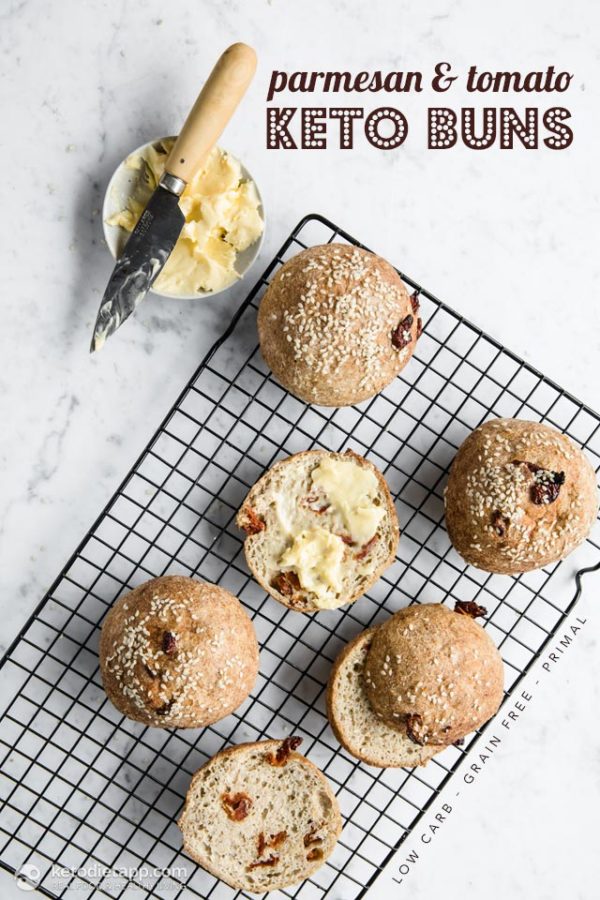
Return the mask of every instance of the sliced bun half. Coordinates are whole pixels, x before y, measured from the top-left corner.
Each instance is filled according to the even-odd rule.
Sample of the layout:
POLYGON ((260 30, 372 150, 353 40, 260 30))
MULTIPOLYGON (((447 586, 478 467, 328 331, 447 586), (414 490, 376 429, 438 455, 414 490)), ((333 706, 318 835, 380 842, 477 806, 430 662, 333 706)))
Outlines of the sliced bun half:
POLYGON ((272 597, 295 611, 308 612, 336 608, 353 602, 368 590, 395 558, 399 534, 397 514, 384 477, 372 463, 351 451, 343 453, 313 450, 294 455, 275 464, 251 489, 237 516, 237 523, 246 533, 244 549, 249 567, 257 580, 272 597))
POLYGON ((442 748, 415 744, 405 732, 389 726, 375 714, 366 694, 363 681, 363 669, 376 628, 370 628, 357 636, 341 651, 333 667, 329 681, 327 695, 327 706, 329 721, 338 740, 349 753, 367 764, 378 767, 412 767, 426 764, 442 748))
POLYGON ((183 834, 184 850, 208 871, 234 888, 252 892, 263 892, 288 887, 307 878, 323 864, 334 848, 341 832, 342 822, 336 797, 322 772, 308 760, 293 749, 302 739, 288 738, 283 741, 272 740, 238 745, 217 754, 193 776, 179 824, 183 834))

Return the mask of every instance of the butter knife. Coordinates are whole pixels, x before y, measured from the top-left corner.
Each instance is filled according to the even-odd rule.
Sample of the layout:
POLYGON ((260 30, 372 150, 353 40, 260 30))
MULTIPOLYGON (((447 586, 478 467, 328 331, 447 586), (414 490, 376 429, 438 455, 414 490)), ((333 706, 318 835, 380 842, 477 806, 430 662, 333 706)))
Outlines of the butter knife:
POLYGON ((110 335, 114 333, 133 312, 145 296, 167 261, 176 243, 184 224, 184 216, 179 206, 179 199, 187 184, 201 167, 223 131, 249 86, 256 68, 256 55, 253 49, 241 42, 229 47, 218 60, 186 120, 166 162, 164 174, 151 197, 116 263, 102 299, 94 328, 90 351, 99 350, 110 335))

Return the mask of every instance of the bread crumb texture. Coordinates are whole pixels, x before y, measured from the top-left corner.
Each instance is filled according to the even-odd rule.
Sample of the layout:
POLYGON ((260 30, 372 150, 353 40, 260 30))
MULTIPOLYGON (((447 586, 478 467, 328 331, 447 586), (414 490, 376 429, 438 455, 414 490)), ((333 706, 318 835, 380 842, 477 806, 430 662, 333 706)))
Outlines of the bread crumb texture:
POLYGON ((164 576, 144 583, 119 599, 108 613, 103 623, 100 641, 100 665, 103 684, 109 698, 121 713, 135 720, 158 727, 201 727, 225 717, 244 701, 253 687, 258 671, 258 646, 252 623, 238 599, 220 587, 181 576, 164 576))
POLYGON ((183 834, 184 850, 206 869, 232 887, 247 891, 262 892, 288 887, 307 878, 322 865, 334 849, 342 827, 337 800, 326 778, 311 762, 291 748, 298 745, 299 739, 274 740, 239 745, 220 752, 193 776, 179 824, 183 834), (232 816, 228 811, 232 805, 244 808, 244 815, 232 816))
POLYGON ((543 567, 566 557, 588 536, 597 515, 598 503, 595 472, 583 452, 570 438, 546 424, 516 419, 495 419, 485 423, 470 434, 460 448, 452 465, 445 494, 446 526, 454 547, 467 562, 486 571, 504 574, 516 574, 543 567))
POLYGON ((304 612, 335 608, 353 601, 368 589, 395 557, 399 534, 398 522, 394 505, 384 478, 372 463, 352 452, 338 453, 315 450, 297 454, 275 464, 252 488, 238 514, 237 523, 246 533, 244 548, 249 567, 261 585, 276 599, 293 609, 304 612))
POLYGON ((305 402, 334 407, 355 404, 380 392, 402 369, 410 359, 421 331, 417 296, 411 297, 394 268, 380 257, 359 248, 335 243, 307 249, 287 261, 278 272, 267 289, 259 308, 258 327, 261 350, 267 364, 284 387, 305 402))

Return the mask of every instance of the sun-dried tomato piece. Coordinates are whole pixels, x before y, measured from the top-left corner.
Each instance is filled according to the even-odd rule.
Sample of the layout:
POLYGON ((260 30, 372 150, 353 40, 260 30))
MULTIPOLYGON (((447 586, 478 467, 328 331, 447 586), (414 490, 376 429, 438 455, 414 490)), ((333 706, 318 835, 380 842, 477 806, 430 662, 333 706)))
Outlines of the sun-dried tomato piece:
POLYGON ((417 320, 417 328, 416 339, 418 340, 420 337, 423 331, 423 323, 421 318, 419 317, 417 320))
POLYGON ((268 867, 276 865, 279 861, 279 855, 271 853, 268 858, 264 859, 260 859, 253 862, 247 866, 247 871, 249 871, 259 867, 268 867))
POLYGON ((537 464, 530 462, 522 460, 517 459, 513 459, 511 462, 512 465, 517 466, 526 466, 527 469, 534 474, 540 471, 543 471, 542 467, 537 464))
POLYGON ((416 713, 406 715, 406 725, 407 735, 411 741, 421 746, 425 744, 427 739, 426 730, 424 727, 421 715, 416 713))
POLYGON ((221 804, 229 819, 233 821, 241 821, 246 818, 253 804, 252 799, 245 793, 239 792, 234 794, 224 793, 221 798, 221 804))
POLYGON ((536 505, 547 505, 556 501, 559 495, 561 486, 565 483, 565 473, 544 470, 540 470, 536 473, 534 485, 532 485, 530 494, 532 502, 536 505))
POLYGON ((153 711, 158 715, 161 716, 167 715, 170 711, 175 702, 175 698, 173 696, 171 699, 164 703, 153 711))
POLYGON ((303 590, 298 577, 296 573, 292 571, 282 571, 275 576, 271 582, 271 586, 285 597, 290 607, 301 610, 306 609, 309 604, 307 596, 303 590))
POLYGON ((492 515, 491 523, 494 530, 498 536, 502 537, 505 535, 506 531, 510 524, 510 519, 502 515, 502 514, 499 510, 495 510, 492 515))
POLYGON ((365 558, 368 554, 371 549, 377 541, 379 539, 379 535, 376 533, 369 541, 364 544, 359 552, 355 556, 355 560, 361 560, 365 558))
POLYGON ((534 476, 534 481, 530 489, 530 499, 536 505, 547 505, 556 501, 559 495, 561 486, 565 483, 566 477, 564 471, 559 472, 548 470, 537 464, 514 459, 512 465, 525 465, 534 476))
POLYGON ((540 471, 543 471, 542 467, 534 463, 528 462, 524 463, 530 471, 535 474, 540 471))
POLYGON ((289 571, 291 572, 281 572, 273 578, 272 586, 276 588, 281 594, 287 597, 293 596, 297 591, 301 590, 301 586, 297 573, 289 571))
POLYGON ((323 501, 325 499, 320 495, 316 493, 312 493, 307 495, 300 501, 300 505, 314 513, 319 514, 323 514, 330 508, 331 504, 323 501))
POLYGON ((257 854, 259 858, 263 856, 266 849, 277 849, 287 838, 287 831, 283 830, 283 831, 273 834, 267 839, 263 831, 259 833, 257 841, 257 854))
POLYGON ((349 546, 355 546, 355 543, 350 535, 346 533, 338 533, 337 535, 343 542, 345 544, 349 546))
POLYGON ((323 503, 324 498, 317 494, 308 494, 300 501, 300 505, 320 516, 327 512, 331 505, 331 503, 323 503))
POLYGON ((176 636, 173 632, 165 631, 163 635, 162 642, 162 651, 167 655, 174 655, 176 651, 177 647, 177 641, 176 636))
POLYGON ((303 497, 300 502, 301 505, 309 507, 319 501, 320 497, 318 493, 312 492, 303 497))
POLYGON ((275 848, 279 847, 287 838, 287 831, 284 830, 272 835, 271 834, 268 844, 269 847, 275 848))
POLYGON ((459 600, 455 602, 454 610, 456 613, 469 616, 474 618, 487 616, 487 609, 473 601, 463 601, 459 600))
POLYGON ((414 316, 410 314, 401 320, 397 327, 392 331, 391 340, 392 344, 395 349, 401 350, 409 344, 412 338, 411 330, 414 320, 414 316))
POLYGON ((453 746, 457 747, 461 747, 465 744, 465 739, 463 738, 458 738, 457 740, 453 742, 453 746))
POLYGON ((412 309, 415 314, 419 311, 420 303, 419 297, 419 293, 416 289, 410 298, 412 309))
POLYGON ((242 525, 243 530, 249 535, 257 534, 266 528, 266 524, 262 518, 257 514, 253 508, 249 506, 245 508, 245 516, 242 525))
POLYGON ((312 861, 323 858, 323 850, 314 846, 307 854, 306 858, 308 861, 312 861))
POLYGON ((309 830, 304 836, 303 840, 305 848, 315 844, 321 844, 323 841, 323 839, 317 835, 320 828, 319 824, 315 822, 311 822, 309 830))
POLYGON ((284 739, 274 753, 270 752, 267 758, 271 765, 278 766, 282 766, 286 764, 292 751, 295 751, 302 742, 302 738, 298 736, 292 736, 284 739))

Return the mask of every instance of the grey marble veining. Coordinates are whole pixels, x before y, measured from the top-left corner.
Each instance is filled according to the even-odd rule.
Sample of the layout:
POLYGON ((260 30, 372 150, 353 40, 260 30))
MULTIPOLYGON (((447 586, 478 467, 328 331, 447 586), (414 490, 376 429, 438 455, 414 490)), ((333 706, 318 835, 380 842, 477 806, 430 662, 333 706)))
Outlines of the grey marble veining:
MULTIPOLYGON (((285 3, 281 0, 211 3, 200 0, 108 4, 95 0, 42 4, 5 2, 0 10, 0 100, 4 114, 0 233, 3 255, 0 391, 0 608, 3 618, 0 646, 4 650, 109 497, 270 256, 298 219, 311 210, 328 215, 593 407, 598 407, 599 263, 597 243, 600 221, 596 149, 599 84, 598 7, 589 0, 578 0, 567 7, 536 0, 484 7, 475 0, 434 0, 426 6, 394 0, 285 3), (256 82, 221 142, 247 164, 261 187, 269 225, 261 257, 247 279, 226 294, 196 303, 148 298, 99 355, 88 355, 91 328, 113 262, 103 244, 100 211, 105 186, 116 164, 140 142, 176 130, 218 54, 235 39, 253 43, 260 57, 256 82), (374 150, 361 138, 352 152, 268 152, 263 148, 265 95, 270 70, 410 68, 428 71, 443 58, 462 71, 470 64, 502 69, 563 68, 576 74, 572 88, 559 100, 572 110, 575 140, 568 152, 426 151, 424 123, 431 92, 395 100, 411 123, 407 145, 392 154, 374 150)), ((457 799, 452 819, 426 851, 396 896, 546 900, 556 896, 589 900, 597 895, 598 873, 595 810, 600 799, 600 732, 594 714, 600 702, 599 616, 590 589, 579 608, 589 625, 552 675, 542 681, 533 703, 484 775, 457 799)), ((2 896, 21 897, 11 879, 0 873, 2 896)), ((468 99, 459 88, 443 98, 456 108, 468 99)), ((502 105, 489 95, 472 101, 477 105, 502 105)), ((533 100, 543 108, 557 102, 552 95, 533 100)), ((360 103, 374 108, 378 99, 367 95, 360 103)))

